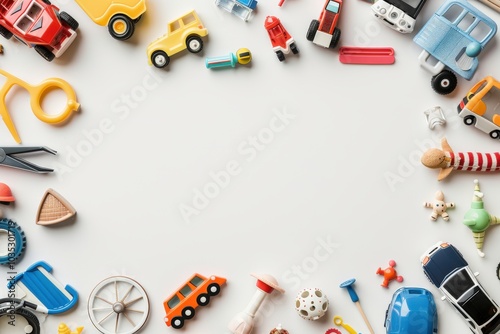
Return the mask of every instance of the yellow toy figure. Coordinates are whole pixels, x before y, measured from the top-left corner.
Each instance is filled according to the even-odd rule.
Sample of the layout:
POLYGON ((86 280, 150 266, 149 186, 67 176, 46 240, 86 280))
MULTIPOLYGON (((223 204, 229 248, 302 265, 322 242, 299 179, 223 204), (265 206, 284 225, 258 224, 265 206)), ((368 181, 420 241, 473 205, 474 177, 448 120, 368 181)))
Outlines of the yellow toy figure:
POLYGON ((61 323, 58 327, 58 334, 80 334, 83 330, 84 327, 77 327, 75 332, 72 332, 68 326, 64 323, 61 323))
POLYGON ((424 207, 433 209, 433 212, 430 217, 432 221, 436 221, 438 216, 442 216, 443 220, 448 221, 449 219, 449 214, 445 211, 447 211, 447 208, 454 208, 455 204, 451 202, 452 203, 446 203, 444 200, 444 195, 442 191, 437 191, 435 197, 435 201, 432 203, 428 202, 424 202, 424 207))
POLYGON ((475 186, 473 199, 471 204, 471 208, 467 211, 464 217, 463 224, 470 228, 473 234, 474 239, 478 253, 482 257, 486 256, 482 251, 484 241, 485 233, 490 225, 500 224, 500 218, 489 214, 484 208, 484 204, 482 199, 484 195, 480 190, 478 180, 474 180, 475 186))

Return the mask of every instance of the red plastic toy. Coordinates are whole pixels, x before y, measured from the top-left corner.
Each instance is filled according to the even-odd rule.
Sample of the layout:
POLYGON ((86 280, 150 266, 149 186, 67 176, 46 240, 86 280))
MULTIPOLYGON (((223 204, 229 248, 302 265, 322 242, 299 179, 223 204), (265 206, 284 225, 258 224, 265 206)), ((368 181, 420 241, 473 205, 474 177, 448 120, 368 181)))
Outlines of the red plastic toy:
POLYGON ((398 280, 396 281, 400 282, 404 281, 402 276, 398 276, 397 271, 393 268, 396 266, 396 262, 394 260, 390 260, 389 263, 389 267, 383 270, 379 267, 376 273, 379 275, 384 276, 384 279, 381 285, 382 286, 386 288, 387 288, 390 281, 393 280, 398 280))
POLYGON ((52 61, 55 57, 61 56, 77 36, 76 30, 79 24, 75 19, 65 12, 59 12, 59 8, 53 5, 47 0, 0 0, 0 35, 9 40, 13 35, 29 47, 33 47, 42 57, 48 61, 52 61))
POLYGON ((279 18, 272 16, 267 16, 265 20, 264 26, 266 29, 270 38, 273 48, 278 58, 281 62, 285 60, 285 54, 289 54, 291 50, 292 54, 297 54, 300 52, 296 46, 293 38, 282 25, 279 18))

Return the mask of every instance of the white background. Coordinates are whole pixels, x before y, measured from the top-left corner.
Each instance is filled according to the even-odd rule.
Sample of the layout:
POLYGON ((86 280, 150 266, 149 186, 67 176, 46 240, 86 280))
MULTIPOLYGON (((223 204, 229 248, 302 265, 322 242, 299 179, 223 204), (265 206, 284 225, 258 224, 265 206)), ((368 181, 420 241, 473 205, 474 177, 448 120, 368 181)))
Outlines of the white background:
MULTIPOLYGON (((418 65, 419 48, 411 39, 443 1, 429 1, 421 13, 414 33, 405 36, 382 25, 372 16, 369 3, 359 0, 347 0, 339 23, 342 30, 340 46, 393 46, 397 63, 387 66, 344 65, 338 61, 338 50, 324 49, 304 39, 310 21, 319 17, 324 0, 287 0, 281 9, 277 0, 260 1, 254 17, 247 23, 217 7, 211 0, 152 0, 131 41, 114 41, 105 28, 95 25, 75 2, 66 0, 53 2, 80 22, 79 37, 63 57, 47 64, 36 52, 15 41, 3 41, 5 51, 0 60, 1 68, 33 84, 50 77, 61 77, 72 85, 83 108, 67 124, 58 128, 41 122, 30 112, 27 93, 20 89, 8 99, 10 111, 25 146, 42 145, 59 151, 57 155, 41 154, 29 155, 28 160, 57 170, 53 174, 41 175, 2 167, 0 181, 10 186, 17 200, 14 205, 2 207, 6 216, 21 224, 29 242, 24 258, 15 268, 19 272, 40 259, 54 266, 54 276, 62 283, 71 285, 81 294, 78 306, 67 314, 48 316, 42 325, 44 334, 55 333, 60 322, 85 326, 85 333, 97 333, 87 315, 87 298, 95 285, 111 275, 126 275, 140 282, 149 294, 152 311, 143 333, 175 333, 163 323, 163 301, 194 273, 224 276, 228 281, 220 294, 179 332, 190 333, 228 333, 226 326, 232 317, 245 308, 256 288, 250 272, 273 274, 287 292, 273 295, 261 309, 254 333, 267 333, 280 322, 291 333, 322 333, 333 325, 332 316, 339 315, 358 332, 369 332, 347 292, 337 286, 353 276, 361 303, 376 333, 384 333, 384 313, 395 289, 404 286, 426 287, 434 294, 438 307, 440 333, 468 333, 467 326, 450 306, 440 301, 440 292, 427 281, 420 266, 419 256, 438 240, 448 240, 460 250, 494 300, 500 301, 496 268, 499 261, 500 226, 488 230, 482 259, 477 255, 471 232, 460 222, 472 199, 474 177, 479 179, 487 211, 500 216, 500 180, 498 174, 452 173, 446 181, 437 182, 437 171, 424 168, 418 160, 425 149, 437 146, 444 135, 455 151, 497 152, 499 143, 477 129, 467 128, 456 114, 456 105, 474 83, 489 74, 500 78, 498 37, 486 48, 472 82, 459 78, 458 87, 450 96, 438 96, 430 86, 430 74, 418 65), (195 55, 185 52, 173 58, 165 71, 147 66, 146 46, 166 32, 166 23, 195 8, 209 32, 203 53, 195 55), (51 228, 35 225, 35 214, 45 189, 54 188, 78 210, 75 224, 51 228), (327 316, 314 323, 297 316, 293 303, 300 288, 320 287, 331 301, 327 316), (301 54, 288 56, 283 64, 276 58, 263 25, 266 15, 277 15, 296 42, 301 54), (248 47, 254 56, 251 65, 217 71, 205 69, 204 57, 225 55, 242 47, 248 47), (431 209, 423 208, 423 201, 432 201, 439 188, 457 208, 449 210, 451 221, 430 222, 431 209), (194 207, 197 192, 211 187, 212 176, 237 163, 237 172, 206 202, 194 207), (438 104, 445 110, 448 123, 444 128, 429 130, 422 112, 438 104), (375 274, 378 267, 386 268, 390 259, 396 260, 398 273, 404 277, 404 283, 392 282, 388 289, 381 287, 382 277, 375 274), (290 115, 278 132, 269 130, 278 115, 290 115), (182 216, 181 207, 196 209, 196 214, 182 216), (260 135, 256 150, 250 143, 260 135)), ((2 124, 0 134, 2 146, 17 145, 2 124)), ((499 23, 500 15, 479 2, 473 3, 499 23)), ((62 105, 63 96, 51 93, 47 107, 62 105)), ((7 280, 7 268, 0 268, 0 281, 7 280)), ((2 333, 17 333, 3 322, 2 333)))

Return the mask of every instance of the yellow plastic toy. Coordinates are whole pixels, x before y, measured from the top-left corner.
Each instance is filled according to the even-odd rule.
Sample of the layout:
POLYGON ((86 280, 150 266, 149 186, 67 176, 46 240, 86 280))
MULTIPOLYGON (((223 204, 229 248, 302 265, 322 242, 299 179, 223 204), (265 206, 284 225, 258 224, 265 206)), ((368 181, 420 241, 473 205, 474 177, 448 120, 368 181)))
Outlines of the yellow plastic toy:
POLYGON ((58 334, 79 334, 83 331, 84 327, 77 327, 75 332, 72 332, 68 326, 64 323, 61 323, 58 327, 58 334))
POLYGON ((73 112, 77 112, 81 106, 76 100, 76 95, 72 87, 64 80, 57 78, 50 78, 37 85, 32 85, 0 69, 0 75, 4 76, 6 80, 0 90, 0 115, 12 135, 17 143, 21 143, 21 139, 18 133, 6 106, 6 98, 10 90, 16 85, 20 86, 26 89, 30 95, 30 102, 32 110, 36 117, 45 123, 54 124, 61 124, 69 119, 73 112), (41 104, 47 93, 55 89, 60 89, 66 94, 67 100, 65 109, 60 114, 47 113, 42 109, 41 104))
POLYGON ((333 322, 337 325, 337 326, 342 327, 350 334, 358 334, 351 326, 343 322, 343 321, 342 317, 338 316, 334 316, 333 322))
POLYGON ((102 26, 107 26, 108 30, 112 37, 119 40, 125 40, 130 38, 133 34, 135 30, 135 25, 146 11, 146 0, 75 0, 76 2, 95 23, 102 26))

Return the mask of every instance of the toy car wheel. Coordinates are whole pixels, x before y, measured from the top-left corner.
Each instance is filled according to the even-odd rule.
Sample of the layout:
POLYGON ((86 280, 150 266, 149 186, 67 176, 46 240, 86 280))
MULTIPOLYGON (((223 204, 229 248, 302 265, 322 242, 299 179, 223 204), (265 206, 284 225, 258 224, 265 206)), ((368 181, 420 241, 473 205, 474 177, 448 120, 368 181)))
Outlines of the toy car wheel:
POLYGON ((50 62, 55 58, 55 56, 49 49, 42 45, 35 45, 34 49, 46 60, 50 62))
POLYGON ((466 116, 465 116, 463 121, 465 125, 466 125, 470 126, 475 124, 476 120, 476 118, 474 116, 470 115, 466 116))
POLYGON ((183 327, 184 323, 184 322, 183 318, 179 317, 174 317, 171 322, 171 326, 175 329, 179 329, 183 327))
POLYGON ((285 56, 283 52, 281 51, 276 51, 276 55, 277 55, 279 61, 281 62, 285 60, 285 56))
POLYGON ((337 28, 335 28, 333 32, 331 41, 329 47, 330 48, 334 48, 337 46, 340 39, 341 34, 341 30, 337 28))
MULTIPOLYGON (((15 309, 10 306, 15 304, 14 299, 6 299, 8 298, 2 300, 2 302, 8 303, 8 307, 0 307, 0 318, 4 316, 18 316, 23 317, 27 324, 23 328, 25 333, 36 334, 40 334, 41 329, 40 328, 40 324, 38 318, 31 312, 23 307, 15 309)), ((24 325, 24 322, 16 318, 15 327, 19 326, 20 327, 24 325)))
POLYGON ((187 307, 182 310, 182 317, 186 319, 190 319, 194 317, 195 315, 195 309, 191 307, 187 307))
POLYGON ((110 20, 108 24, 108 30, 112 37, 119 40, 127 40, 133 35, 135 28, 133 21, 127 16, 122 14, 118 14, 113 16, 110 20))
POLYGON ((317 20, 312 20, 310 24, 309 28, 306 35, 306 39, 309 41, 313 41, 315 37, 316 33, 319 28, 319 26, 320 22, 317 20))
POLYGON ((209 304, 210 300, 210 296, 207 294, 200 294, 197 298, 197 302, 199 306, 205 306, 209 304))
POLYGON ((15 263, 23 254, 26 247, 26 238, 24 233, 21 229, 19 225, 13 221, 9 219, 0 219, 0 234, 5 233, 7 237, 5 240, 9 242, 9 246, 13 243, 14 247, 7 247, 7 244, 4 245, 5 251, 3 250, 0 251, 0 264, 8 264, 15 263))
POLYGON ((194 53, 199 53, 203 48, 203 42, 201 38, 197 36, 191 36, 186 39, 186 46, 189 52, 194 53))
POLYGON ((154 66, 158 68, 163 68, 169 64, 170 59, 168 55, 163 51, 162 50, 158 50, 152 53, 151 60, 154 66))
POLYGON ((290 46, 290 48, 293 54, 297 54, 299 53, 299 49, 297 47, 295 43, 291 43, 290 46))
POLYGON ((73 31, 76 31, 78 29, 79 25, 79 24, 72 16, 65 12, 61 12, 59 15, 61 21, 68 25, 73 31))
POLYGON ((499 139, 500 137, 500 131, 498 130, 494 130, 489 133, 489 134, 492 139, 499 139))
POLYGON ((137 17, 138 18, 133 19, 133 23, 135 24, 139 22, 143 16, 143 14, 142 14, 137 17))
POLYGON ((140 284, 133 279, 123 276, 113 276, 105 279, 96 285, 89 296, 87 307, 90 320, 99 332, 106 334, 128 334, 138 332, 148 320, 150 307, 148 295, 140 284))
POLYGON ((211 296, 215 296, 215 295, 219 294, 220 290, 220 286, 218 284, 214 283, 208 286, 207 291, 211 296))
POLYGON ((455 89, 457 85, 457 79, 454 73, 448 70, 444 70, 431 78, 431 85, 435 92, 442 95, 446 95, 451 93, 455 89))
POLYGON ((13 36, 13 33, 6 29, 5 27, 1 26, 0 27, 0 35, 8 40, 9 39, 13 36))

